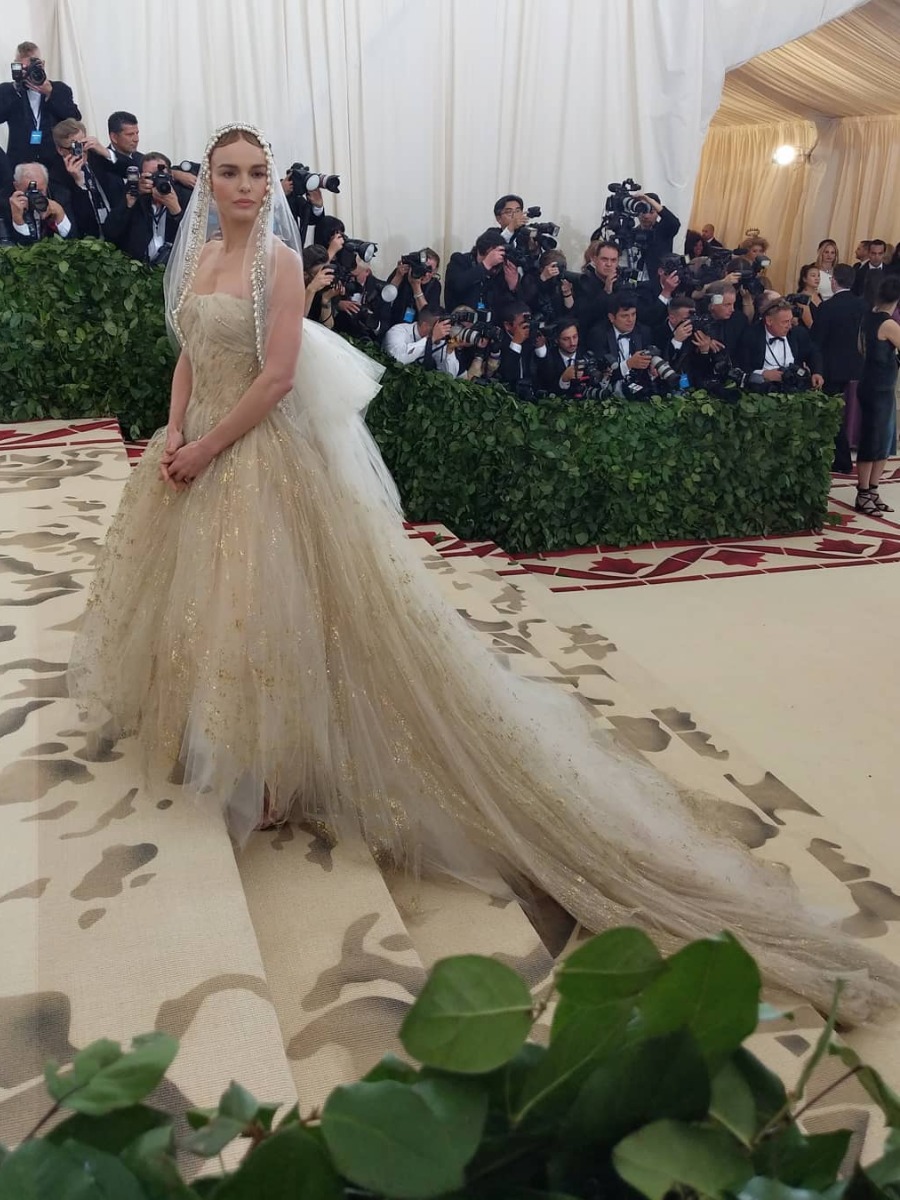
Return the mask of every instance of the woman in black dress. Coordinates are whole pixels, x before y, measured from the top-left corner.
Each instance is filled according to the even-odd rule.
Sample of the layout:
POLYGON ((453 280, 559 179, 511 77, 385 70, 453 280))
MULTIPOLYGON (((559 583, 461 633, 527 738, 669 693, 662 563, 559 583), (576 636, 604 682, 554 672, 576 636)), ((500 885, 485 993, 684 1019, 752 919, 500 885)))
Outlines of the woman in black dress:
POLYGON ((856 509, 870 515, 894 510, 879 498, 877 487, 886 461, 891 428, 896 419, 896 388, 898 373, 898 350, 900 346, 900 325, 892 318, 900 296, 900 275, 887 275, 880 282, 875 306, 863 319, 861 331, 865 352, 865 365, 858 389, 862 420, 857 457, 857 490, 856 509))

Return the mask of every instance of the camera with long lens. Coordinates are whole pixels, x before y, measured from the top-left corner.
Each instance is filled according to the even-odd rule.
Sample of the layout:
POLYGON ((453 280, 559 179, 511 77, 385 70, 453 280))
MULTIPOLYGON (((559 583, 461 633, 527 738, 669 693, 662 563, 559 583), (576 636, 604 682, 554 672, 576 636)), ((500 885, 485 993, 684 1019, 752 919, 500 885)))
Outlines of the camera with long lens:
POLYGON ((607 198, 601 225, 594 233, 593 238, 601 236, 611 240, 616 240, 622 250, 629 250, 635 248, 642 251, 649 241, 649 232, 640 227, 639 218, 652 211, 652 206, 646 201, 638 198, 631 193, 640 191, 640 185, 629 177, 619 183, 614 182, 607 185, 610 194, 607 198))
POLYGON ((346 255, 348 254, 357 257, 366 263, 369 263, 377 253, 378 247, 376 243, 371 242, 359 239, 345 238, 341 254, 346 255))
POLYGON ((168 169, 163 165, 159 165, 151 176, 151 183, 159 195, 167 195, 171 193, 173 189, 173 181, 168 169))
POLYGON ((557 249, 560 226, 550 221, 540 222, 535 219, 543 215, 540 206, 533 206, 526 209, 525 214, 529 219, 529 223, 516 230, 506 247, 506 259, 525 270, 534 267, 541 254, 548 250, 557 249))
POLYGON ((409 274, 411 279, 420 279, 430 273, 431 269, 431 265, 428 261, 428 257, 424 249, 419 251, 414 252, 401 256, 400 262, 409 267, 409 274))
POLYGON ((771 260, 765 256, 758 256, 749 264, 744 263, 737 270, 739 277, 738 284, 750 295, 755 297, 763 294, 766 289, 765 283, 759 278, 760 274, 770 266, 771 260))
POLYGON ((25 193, 27 204, 27 216, 33 217, 39 215, 43 216, 48 210, 49 206, 49 200, 46 194, 42 192, 36 183, 30 182, 27 186, 25 193))
POLYGON ((32 57, 27 65, 17 62, 11 64, 11 75, 13 84, 17 87, 22 87, 27 81, 37 86, 42 86, 47 80, 46 72, 40 59, 32 57))
POLYGON ((303 195, 311 191, 324 190, 337 194, 340 192, 340 176, 311 171, 309 167, 296 161, 288 168, 287 175, 293 186, 293 190, 296 195, 303 195))
POLYGON ((609 381, 610 368, 592 352, 579 350, 574 360, 575 378, 568 389, 567 396, 573 400, 588 399, 600 399, 610 394, 613 388, 609 381))
POLYGON ((126 171, 125 188, 125 194, 132 196, 139 196, 139 191, 140 169, 135 166, 129 166, 126 171))
POLYGON ((650 356, 650 362, 647 372, 656 371, 656 380, 659 386, 667 389, 677 387, 680 377, 679 372, 675 370, 666 358, 662 356, 660 349, 654 345, 645 346, 642 352, 650 356))
POLYGON ((455 340, 462 346, 472 348, 477 347, 479 341, 485 339, 489 342, 484 352, 489 353, 500 348, 502 333, 501 328, 493 323, 491 311, 460 308, 453 311, 450 316, 451 323, 450 338, 455 340))
POLYGON ((664 257, 660 264, 666 275, 675 274, 679 278, 676 287, 676 293, 691 294, 698 288, 697 276, 684 256, 672 254, 664 257))

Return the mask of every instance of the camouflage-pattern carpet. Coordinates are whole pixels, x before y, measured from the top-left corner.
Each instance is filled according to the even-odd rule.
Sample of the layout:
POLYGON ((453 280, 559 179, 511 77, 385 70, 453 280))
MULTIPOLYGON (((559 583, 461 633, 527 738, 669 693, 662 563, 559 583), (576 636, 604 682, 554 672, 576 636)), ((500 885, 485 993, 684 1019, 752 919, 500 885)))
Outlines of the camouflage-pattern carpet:
MULTIPOLYGON (((183 1047, 161 1101, 174 1109, 211 1103, 233 1077, 262 1097, 318 1105, 335 1083, 356 1076, 396 1043, 397 1029, 431 962, 462 951, 495 954, 526 974, 536 990, 544 987, 573 929, 564 914, 537 900, 531 924, 516 903, 499 904, 458 884, 411 884, 382 876, 368 856, 351 846, 333 849, 299 828, 257 834, 237 856, 221 825, 163 776, 144 785, 127 739, 115 745, 85 737, 65 688, 65 665, 96 557, 130 466, 114 421, 0 427, 0 677, 0 935, 4 949, 0 993, 0 1142, 16 1142, 43 1111, 40 1068, 48 1057, 65 1063, 77 1048, 103 1035, 123 1039, 155 1027, 179 1035, 183 1047)), ((409 531, 452 602, 510 668, 578 692, 623 736, 680 783, 719 795, 738 836, 758 855, 787 864, 806 898, 897 959, 900 900, 853 845, 837 835, 816 811, 814 798, 799 796, 744 753, 724 744, 702 716, 675 706, 664 688, 588 624, 562 629, 544 618, 533 595, 479 554, 441 555, 435 547, 452 545, 451 532, 433 527, 409 531)), ((807 1115, 814 1132, 850 1125, 871 1154, 880 1142, 880 1127, 863 1092, 852 1082, 833 1091, 807 1115)), ((794 1019, 766 1027, 754 1046, 771 1066, 790 1079, 822 1025, 817 1014, 801 1006, 794 1019)), ((850 1039, 897 1083, 894 1025, 850 1033, 850 1039)), ((826 1061, 814 1082, 820 1091, 836 1078, 837 1066, 826 1061)))

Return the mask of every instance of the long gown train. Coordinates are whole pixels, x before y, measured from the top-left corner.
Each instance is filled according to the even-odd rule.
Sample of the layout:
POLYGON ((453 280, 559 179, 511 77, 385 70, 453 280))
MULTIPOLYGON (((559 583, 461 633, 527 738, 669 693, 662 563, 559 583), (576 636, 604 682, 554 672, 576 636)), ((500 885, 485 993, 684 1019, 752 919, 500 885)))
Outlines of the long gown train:
MULTIPOLYGON (((234 834, 243 839, 260 819, 264 787, 275 805, 364 837, 377 853, 415 872, 444 871, 489 888, 492 879, 524 877, 549 893, 590 930, 637 923, 664 942, 731 928, 758 959, 765 977, 827 1007, 836 975, 850 976, 842 1010, 848 1020, 862 1020, 900 994, 900 970, 804 911, 789 880, 703 826, 668 780, 615 742, 575 700, 550 686, 515 677, 484 649, 422 568, 403 531, 396 491, 357 411, 378 391, 376 368, 339 339, 307 321, 295 388, 267 418, 214 460, 188 489, 176 495, 157 478, 165 432, 155 435, 128 483, 106 544, 70 667, 71 694, 98 718, 111 716, 122 733, 135 733, 148 757, 181 758, 187 783, 222 805, 234 834)), ((212 428, 243 394, 257 369, 250 301, 215 293, 188 297, 181 317, 194 377, 184 430, 189 441, 212 428)))

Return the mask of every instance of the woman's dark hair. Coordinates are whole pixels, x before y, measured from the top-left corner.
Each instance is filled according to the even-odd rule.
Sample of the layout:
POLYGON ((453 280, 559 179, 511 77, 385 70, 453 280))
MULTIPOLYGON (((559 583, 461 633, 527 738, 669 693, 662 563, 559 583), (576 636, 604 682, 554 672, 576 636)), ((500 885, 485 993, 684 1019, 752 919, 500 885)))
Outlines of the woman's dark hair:
POLYGON ((699 231, 689 229, 685 235, 684 248, 684 256, 690 259, 697 257, 706 256, 708 249, 708 244, 699 231), (701 247, 699 255, 695 252, 698 241, 701 247))
POLYGON ((801 267, 796 291, 801 292, 807 286, 806 281, 806 277, 810 270, 821 270, 816 262, 812 262, 804 265, 801 267))
POLYGON ((335 233, 345 233, 345 225, 341 220, 333 216, 326 215, 317 222, 313 240, 315 245, 328 247, 335 233))
POLYGON ((900 275, 896 274, 888 274, 880 281, 876 295, 876 304, 881 305, 891 303, 897 304, 900 299, 900 275))
POLYGON ((313 244, 305 247, 302 252, 302 258, 304 270, 305 282, 308 285, 312 276, 312 272, 318 267, 328 262, 327 252, 325 247, 313 244))

